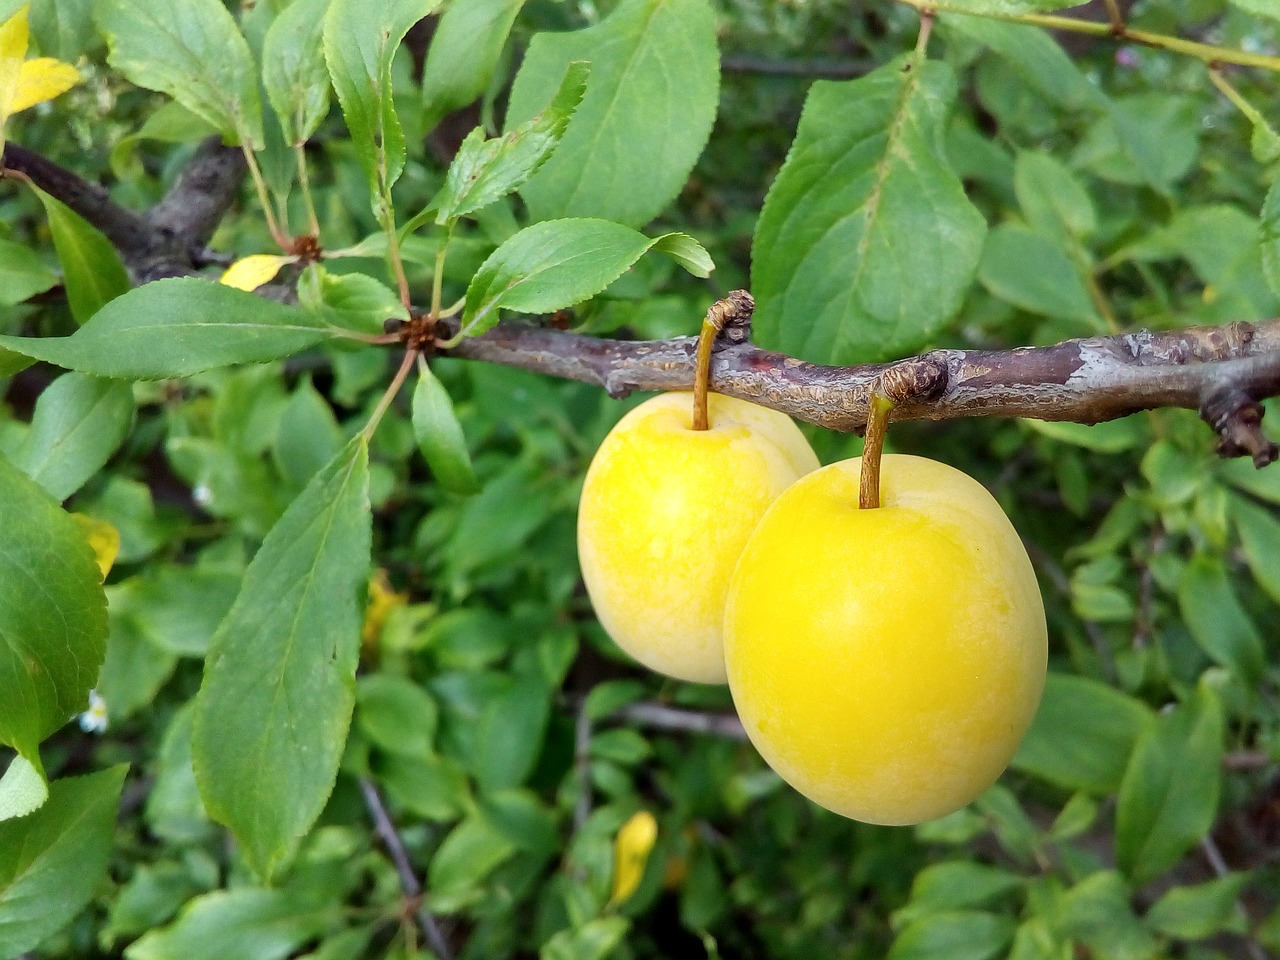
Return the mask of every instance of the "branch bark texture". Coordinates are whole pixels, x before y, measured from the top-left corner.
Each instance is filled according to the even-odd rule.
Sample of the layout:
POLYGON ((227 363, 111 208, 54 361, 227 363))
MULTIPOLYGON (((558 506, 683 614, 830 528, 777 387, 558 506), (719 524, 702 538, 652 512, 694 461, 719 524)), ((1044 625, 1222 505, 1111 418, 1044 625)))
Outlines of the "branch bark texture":
MULTIPOLYGON (((722 345, 712 360, 711 386, 717 392, 763 404, 810 423, 841 431, 859 431, 865 427, 870 393, 889 371, 924 385, 903 397, 893 413, 895 420, 1004 416, 1096 423, 1142 410, 1169 406, 1199 409, 1229 387, 1245 403, 1280 394, 1280 320, 1068 340, 1055 345, 1002 351, 940 350, 893 363, 837 367, 805 362, 744 343, 722 345)), ((499 363, 601 386, 616 397, 634 390, 676 390, 692 388, 696 338, 634 343, 505 323, 452 349, 450 355, 499 363)))

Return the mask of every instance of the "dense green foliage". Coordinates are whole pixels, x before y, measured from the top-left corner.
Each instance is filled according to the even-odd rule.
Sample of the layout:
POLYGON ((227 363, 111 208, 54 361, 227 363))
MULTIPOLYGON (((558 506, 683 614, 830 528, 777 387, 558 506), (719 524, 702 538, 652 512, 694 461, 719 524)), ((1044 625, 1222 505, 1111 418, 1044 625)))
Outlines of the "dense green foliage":
MULTIPOLYGON (((403 368, 416 381, 383 402, 402 348, 370 343, 409 311, 455 306, 461 338, 516 314, 549 314, 583 332, 639 339, 693 334, 712 300, 742 286, 758 297, 757 342, 809 360, 852 363, 901 357, 931 346, 1004 347, 1138 328, 1270 319, 1280 304, 1280 136, 1266 123, 1280 97, 1277 67, 1210 70, 1198 57, 944 9, 925 38, 910 5, 833 0, 256 0, 31 0, 31 53, 77 64, 80 85, 8 120, 4 133, 144 211, 159 201, 210 134, 253 148, 258 168, 209 245, 225 254, 276 254, 258 281, 294 287, 290 304, 189 276, 134 287, 107 239, 59 200, 13 179, 0 184, 0 769, 0 956, 169 958, 402 957, 426 954, 415 909, 372 817, 382 796, 434 915, 459 957, 588 960, 682 956, 944 959, 1230 957, 1280 946, 1280 668, 1280 470, 1216 458, 1213 433, 1191 411, 1159 410, 1100 425, 985 419, 894 425, 889 445, 959 466, 992 489, 1031 548, 1049 610, 1051 673, 1038 720, 1005 778, 970 808, 915 828, 871 828, 823 811, 788 789, 738 737, 653 727, 637 704, 730 714, 728 689, 664 681, 628 662, 593 620, 574 556, 575 499, 592 452, 633 399, 515 369, 443 357, 403 368), (315 221, 327 259, 310 263, 290 239, 315 221), (654 846, 622 827, 640 810, 657 818, 654 846)), ((1262 55, 1280 56, 1280 9, 1269 0, 1144 0, 1127 11, 1131 27, 1262 55)), ((1017 15, 1063 7, 1052 0, 948 0, 942 8, 1017 15)), ((824 463, 858 452, 858 438, 805 428, 824 463)), ((0 0, 0 23, 23 4, 0 0)))

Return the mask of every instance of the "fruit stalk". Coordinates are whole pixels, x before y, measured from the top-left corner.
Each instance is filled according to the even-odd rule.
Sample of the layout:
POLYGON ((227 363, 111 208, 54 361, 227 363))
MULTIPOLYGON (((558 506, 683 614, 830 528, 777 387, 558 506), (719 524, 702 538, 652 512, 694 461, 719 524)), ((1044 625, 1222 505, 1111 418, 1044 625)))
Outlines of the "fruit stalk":
POLYGON ((710 362, 715 340, 727 325, 734 324, 740 340, 745 340, 749 330, 750 319, 754 310, 754 300, 747 291, 739 290, 716 302, 709 308, 699 333, 695 366, 694 389, 694 407, 691 427, 696 431, 706 431, 709 427, 707 407, 710 375, 710 362))
POLYGON ((880 487, 881 457, 890 414, 896 404, 886 395, 877 391, 872 393, 870 398, 864 448, 861 461, 859 491, 859 505, 862 510, 880 508, 880 487))
POLYGON ((692 429, 696 431, 709 430, 708 409, 708 395, 710 371, 710 363, 714 342, 723 326, 724 320, 724 312, 721 308, 725 301, 721 300, 712 305, 702 323, 698 337, 695 372, 692 429))

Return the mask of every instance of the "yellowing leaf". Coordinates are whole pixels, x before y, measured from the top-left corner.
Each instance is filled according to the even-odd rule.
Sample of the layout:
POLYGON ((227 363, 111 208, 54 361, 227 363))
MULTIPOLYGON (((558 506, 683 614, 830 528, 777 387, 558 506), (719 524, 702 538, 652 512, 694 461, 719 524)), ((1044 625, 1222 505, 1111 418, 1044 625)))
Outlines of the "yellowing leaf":
POLYGON ((17 93, 29 39, 27 10, 25 6, 0 26, 0 151, 5 143, 4 127, 17 93))
POLYGON ((652 814, 642 810, 633 815, 620 829, 615 839, 615 858, 613 882, 610 904, 616 904, 631 896, 639 885, 650 853, 657 839, 658 825, 652 814))
POLYGON ((235 262, 226 270, 220 279, 221 284, 245 291, 251 292, 274 278, 283 266, 296 260, 294 256, 270 255, 250 255, 235 262))
POLYGON ((78 513, 71 513, 71 517, 84 533, 93 552, 104 581, 118 554, 121 540, 119 531, 108 522, 78 513))
POLYGON ((28 6, 23 6, 11 17, 0 25, 0 61, 7 60, 15 60, 20 63, 25 57, 29 41, 28 18, 28 6))
POLYGON ((379 569, 370 581, 369 590, 369 599, 366 609, 362 633, 362 642, 367 647, 373 646, 380 638, 388 616, 393 609, 407 604, 409 595, 394 592, 391 588, 384 570, 379 569))
POLYGON ((10 107, 10 113, 15 113, 58 96, 79 82, 80 76, 75 67, 53 58, 38 58, 24 62, 21 66, 16 92, 10 107))

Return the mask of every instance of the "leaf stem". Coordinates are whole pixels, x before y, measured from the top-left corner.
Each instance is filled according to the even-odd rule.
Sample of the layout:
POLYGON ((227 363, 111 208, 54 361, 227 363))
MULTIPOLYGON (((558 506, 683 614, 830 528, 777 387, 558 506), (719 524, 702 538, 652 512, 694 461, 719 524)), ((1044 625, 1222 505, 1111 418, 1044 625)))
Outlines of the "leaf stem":
POLYGON ((1273 130, 1263 114, 1246 99, 1223 75, 1220 68, 1216 65, 1210 65, 1208 72, 1209 78, 1215 87, 1256 127, 1262 127, 1273 130))
POLYGON ((432 295, 430 313, 432 323, 440 318, 444 267, 446 261, 448 244, 451 238, 452 225, 446 233, 436 254, 432 284, 432 295))
POLYGON ((399 239, 389 192, 384 190, 381 199, 381 209, 378 215, 388 239, 388 257, 397 286, 401 302, 406 309, 412 310, 412 300, 401 254, 399 239))
POLYGON ((1237 50, 1131 28, 1122 24, 1118 29, 1113 22, 1103 23, 1045 14, 1020 14, 974 13, 955 4, 957 0, 898 0, 921 11, 953 13, 975 16, 1103 37, 1110 37, 1118 41, 1138 44, 1194 57, 1208 64, 1229 63, 1280 72, 1280 57, 1237 50))
POLYGON ((414 364, 419 350, 415 348, 407 348, 403 360, 392 381, 380 399, 363 431, 367 439, 372 438, 382 418, 402 386, 414 364))
POLYGON ((872 392, 869 405, 864 450, 861 460, 859 494, 859 509, 876 509, 880 507, 880 480, 882 451, 890 414, 895 405, 887 396, 877 390, 872 392))
POLYGON ((299 142, 294 145, 295 156, 299 179, 299 185, 303 198, 311 235, 318 238, 320 234, 320 227, 310 187, 308 167, 304 143, 299 142))
POLYGON ((282 229, 272 206, 270 195, 252 149, 242 142, 241 148, 249 168, 270 234, 275 242, 282 250, 289 251, 291 246, 290 239, 282 229))

